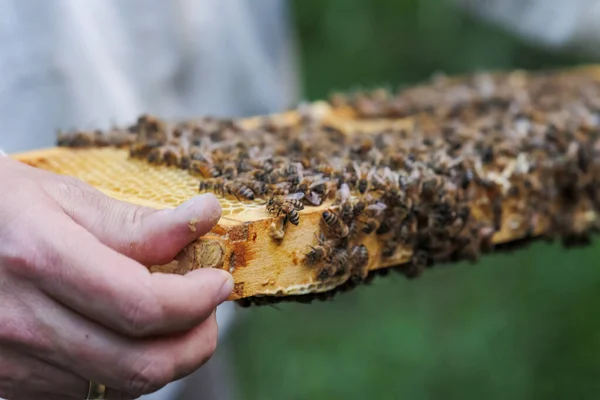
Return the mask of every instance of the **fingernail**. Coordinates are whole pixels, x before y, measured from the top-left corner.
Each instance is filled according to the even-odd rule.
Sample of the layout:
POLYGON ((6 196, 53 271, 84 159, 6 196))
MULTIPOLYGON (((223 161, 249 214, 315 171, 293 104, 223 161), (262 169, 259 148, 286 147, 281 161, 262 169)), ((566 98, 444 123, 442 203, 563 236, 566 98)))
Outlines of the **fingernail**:
POLYGON ((223 302, 229 297, 233 290, 234 286, 234 281, 233 276, 225 271, 221 271, 224 272, 222 273, 227 275, 225 282, 222 285, 218 292, 219 303, 223 302))

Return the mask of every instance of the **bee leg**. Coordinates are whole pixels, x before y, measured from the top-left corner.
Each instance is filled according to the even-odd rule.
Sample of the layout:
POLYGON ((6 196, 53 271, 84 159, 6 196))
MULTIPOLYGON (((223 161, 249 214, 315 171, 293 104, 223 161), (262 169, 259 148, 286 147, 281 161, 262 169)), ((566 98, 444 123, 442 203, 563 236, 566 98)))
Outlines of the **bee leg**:
POLYGON ((288 216, 289 215, 285 214, 283 219, 282 222, 282 226, 283 228, 286 224, 288 220, 288 216))

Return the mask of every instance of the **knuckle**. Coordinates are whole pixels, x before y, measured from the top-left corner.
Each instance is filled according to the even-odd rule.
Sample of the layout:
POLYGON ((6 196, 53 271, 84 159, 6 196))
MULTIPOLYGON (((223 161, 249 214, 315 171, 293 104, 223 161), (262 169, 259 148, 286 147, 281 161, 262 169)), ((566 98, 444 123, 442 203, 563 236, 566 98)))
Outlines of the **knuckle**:
POLYGON ((174 369, 172 363, 166 359, 154 356, 155 357, 145 357, 140 360, 138 367, 131 373, 125 388, 126 392, 139 396, 157 391, 173 380, 173 373, 174 369))
POLYGON ((12 237, 13 240, 8 241, 7 245, 2 247, 1 263, 4 270, 16 276, 28 279, 42 279, 50 275, 54 266, 60 265, 60 261, 61 257, 56 247, 50 244, 48 239, 43 237, 30 237, 28 242, 25 237, 19 233, 15 233, 12 237), (33 241, 36 246, 28 246, 24 248, 23 243, 31 243, 33 241))
POLYGON ((30 349, 35 350, 41 354, 47 349, 52 348, 47 330, 29 316, 25 317, 27 310, 18 304, 11 304, 14 308, 7 317, 6 315, 1 319, 0 328, 0 342, 8 346, 19 345, 26 346, 30 349))
POLYGON ((162 311, 162 307, 150 296, 143 296, 146 297, 133 300, 124 310, 124 328, 128 334, 135 336, 142 336, 151 333, 161 320, 163 312, 162 311))
POLYGON ((73 177, 67 176, 60 176, 53 180, 50 190, 56 194, 58 198, 65 198, 70 200, 70 202, 77 202, 81 201, 85 199, 85 192, 82 184, 83 182, 73 177))

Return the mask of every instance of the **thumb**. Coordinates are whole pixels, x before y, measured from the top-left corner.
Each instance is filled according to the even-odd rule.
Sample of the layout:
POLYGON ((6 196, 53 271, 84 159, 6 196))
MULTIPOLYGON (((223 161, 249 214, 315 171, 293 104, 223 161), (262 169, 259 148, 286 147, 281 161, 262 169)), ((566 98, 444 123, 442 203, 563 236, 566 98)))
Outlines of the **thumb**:
POLYGON ((55 190, 62 191, 53 197, 73 220, 97 237, 101 242, 119 252, 145 265, 168 263, 188 244, 209 232, 218 221, 221 215, 221 207, 217 198, 211 194, 204 194, 195 197, 175 208, 159 210, 132 204, 108 197, 98 190, 78 180, 66 178, 66 184, 54 185, 55 190))

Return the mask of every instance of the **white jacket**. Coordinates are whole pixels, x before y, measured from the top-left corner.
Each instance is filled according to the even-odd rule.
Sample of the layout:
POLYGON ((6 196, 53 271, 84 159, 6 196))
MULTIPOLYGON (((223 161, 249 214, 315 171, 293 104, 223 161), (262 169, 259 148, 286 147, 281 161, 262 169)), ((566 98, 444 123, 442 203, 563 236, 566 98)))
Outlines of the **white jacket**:
POLYGON ((283 0, 226 0, 0 0, 0 147, 8 153, 53 145, 57 129, 107 127, 113 124, 132 123, 141 112, 154 113, 167 118, 194 117, 204 114, 227 116, 257 114, 277 111, 297 100, 297 88, 293 42, 287 22, 287 3, 283 0))
POLYGON ((551 49, 577 52, 593 58, 600 58, 600 0, 454 0, 460 7, 476 16, 489 21, 520 36, 531 43, 551 49))

